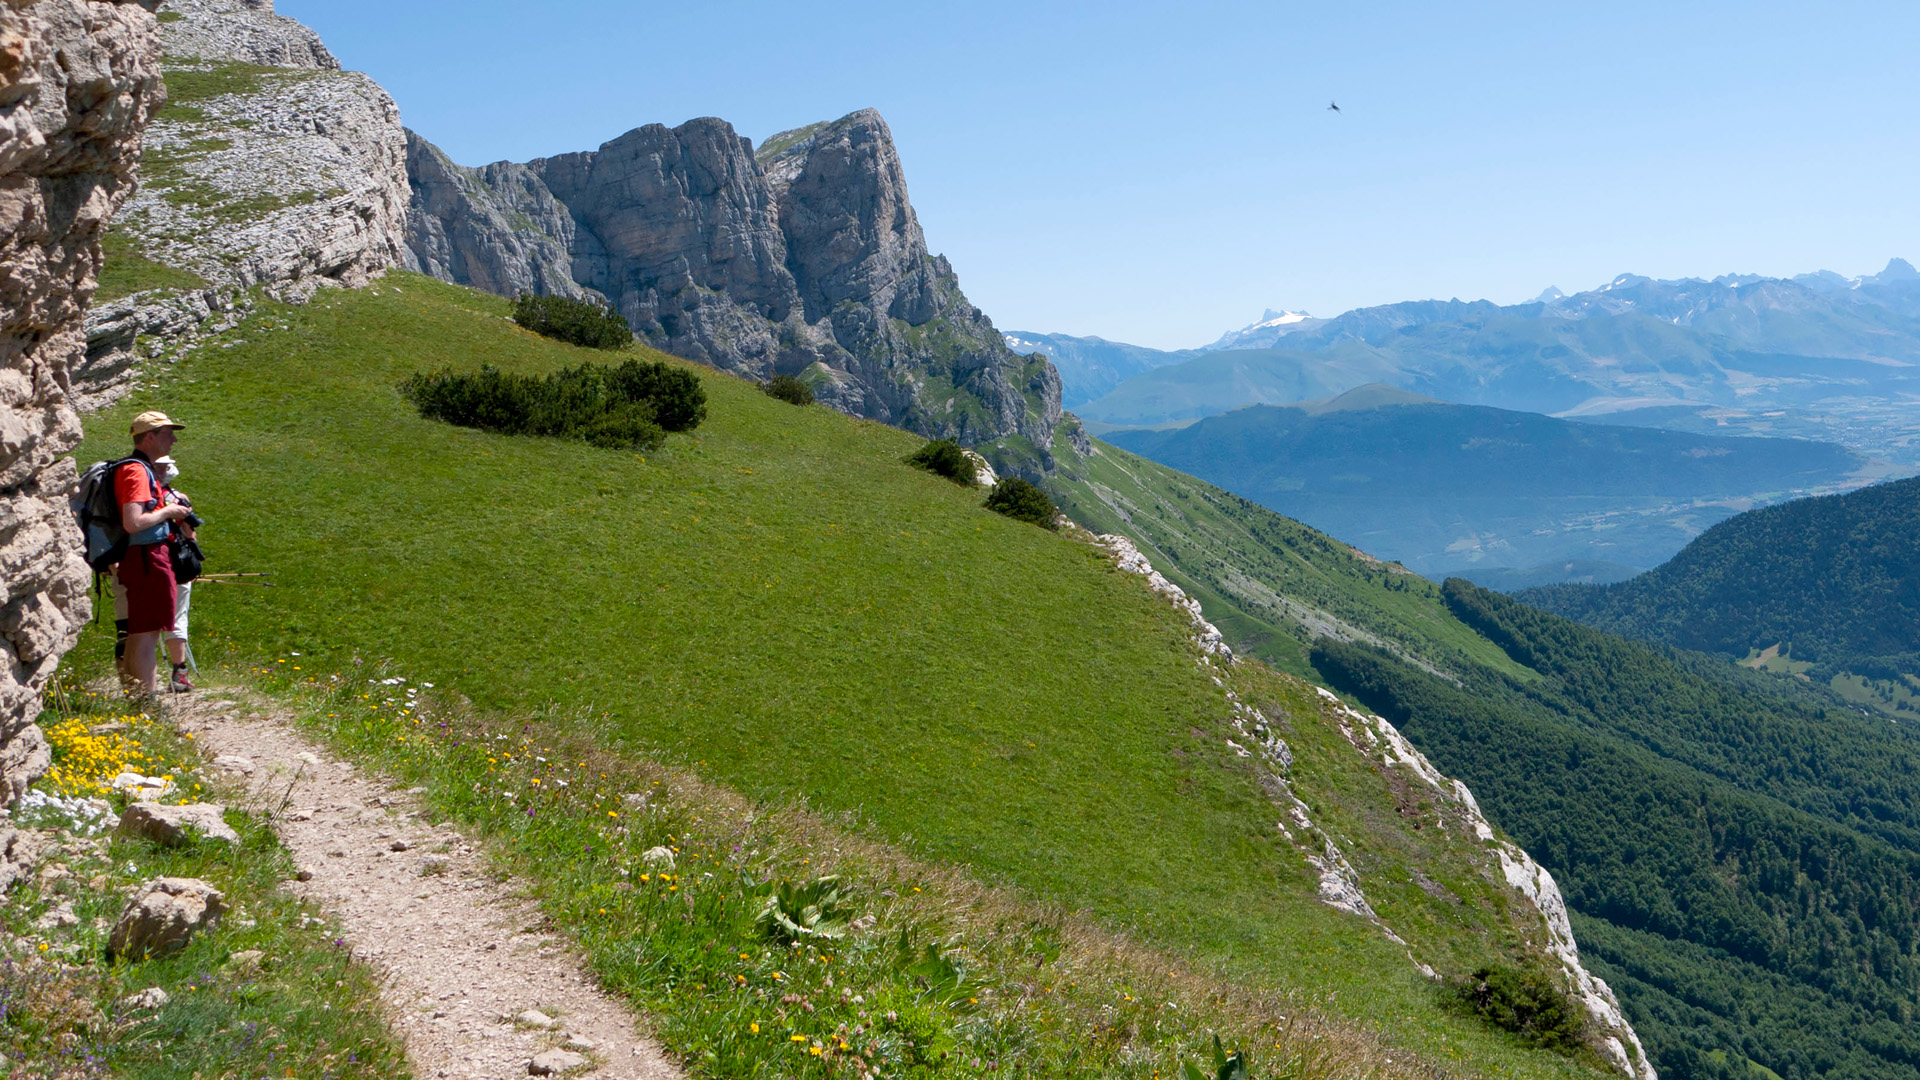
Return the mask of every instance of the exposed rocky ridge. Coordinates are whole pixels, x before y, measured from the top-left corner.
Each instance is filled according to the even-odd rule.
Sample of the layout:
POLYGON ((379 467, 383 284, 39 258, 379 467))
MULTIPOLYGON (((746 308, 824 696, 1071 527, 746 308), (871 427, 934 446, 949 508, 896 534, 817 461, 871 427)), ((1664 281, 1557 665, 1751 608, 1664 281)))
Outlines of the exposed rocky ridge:
POLYGON ((81 436, 80 420, 68 396, 71 369, 85 353, 84 312, 94 292, 106 222, 132 190, 143 130, 162 97, 156 0, 0 0, 0 803, 17 799, 50 762, 45 740, 35 725, 41 691, 88 616, 87 573, 64 502, 76 478, 69 454, 81 436))
POLYGON ((317 33, 296 20, 275 13, 272 0, 167 0, 162 26, 163 54, 170 58, 232 59, 264 66, 339 70, 341 65, 325 47, 317 33))
POLYGON ((403 261, 407 192, 405 135, 395 103, 376 82, 359 73, 343 72, 312 30, 273 12, 271 0, 186 0, 169 4, 164 32, 166 69, 181 89, 152 125, 142 171, 143 186, 114 227, 142 257, 199 276, 207 289, 146 291, 100 306, 89 319, 88 362, 77 373, 76 388, 89 406, 110 398, 131 376, 139 360, 177 349, 230 324, 247 306, 246 290, 258 285, 274 296, 300 303, 326 284, 358 288, 403 261))
MULTIPOLYGON (((1659 1079, 1611 987, 1582 964, 1564 900, 1551 874, 1515 843, 1498 836, 1465 783, 1446 777, 1385 718, 1355 710, 1322 686, 1313 689, 1351 747, 1381 769, 1408 774, 1432 791, 1436 803, 1447 805, 1456 828, 1480 844, 1480 872, 1514 890, 1540 917, 1547 952, 1562 969, 1566 989, 1581 1003, 1591 1020, 1594 1046, 1619 1070, 1635 1080, 1659 1079)), ((1214 681, 1222 686, 1230 713, 1227 747, 1241 758, 1258 758, 1269 771, 1262 784, 1287 816, 1277 827, 1316 874, 1321 902, 1373 923, 1395 944, 1407 944, 1379 915, 1365 895, 1363 881, 1334 838, 1314 821, 1311 807, 1296 795, 1289 775, 1295 756, 1272 722, 1215 674, 1214 681)), ((1118 569, 1146 577, 1148 588, 1182 610, 1192 622, 1202 665, 1222 673, 1238 662, 1217 628, 1205 618, 1198 603, 1157 571, 1127 536, 1105 533, 1093 539, 1110 553, 1118 569)), ((1430 978, 1438 978, 1434 969, 1415 958, 1409 948, 1408 960, 1430 978)), ((1447 815, 1441 815, 1440 828, 1447 828, 1447 815)))
POLYGON ((1049 362, 1013 353, 985 315, 964 298, 949 262, 930 253, 910 203, 898 154, 884 120, 871 109, 772 138, 759 153, 726 122, 711 118, 637 128, 593 151, 463 170, 415 135, 409 158, 413 196, 408 230, 415 266, 437 277, 506 294, 523 290, 602 295, 655 347, 754 379, 795 373, 808 380, 820 400, 842 411, 981 448, 1002 465, 1029 472, 1050 470, 1053 433, 1061 418, 1059 377, 1049 362), (561 248, 570 255, 570 281, 556 281, 561 248), (563 207, 570 221, 555 220, 553 207, 563 207))

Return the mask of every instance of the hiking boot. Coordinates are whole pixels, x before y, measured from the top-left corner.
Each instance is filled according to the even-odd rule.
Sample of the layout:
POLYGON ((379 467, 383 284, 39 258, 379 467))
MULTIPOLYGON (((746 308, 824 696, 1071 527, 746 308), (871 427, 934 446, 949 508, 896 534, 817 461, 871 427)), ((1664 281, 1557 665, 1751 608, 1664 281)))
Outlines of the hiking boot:
POLYGON ((172 669, 169 690, 174 693, 185 693, 193 691, 195 688, 191 682, 185 665, 175 665, 172 669))

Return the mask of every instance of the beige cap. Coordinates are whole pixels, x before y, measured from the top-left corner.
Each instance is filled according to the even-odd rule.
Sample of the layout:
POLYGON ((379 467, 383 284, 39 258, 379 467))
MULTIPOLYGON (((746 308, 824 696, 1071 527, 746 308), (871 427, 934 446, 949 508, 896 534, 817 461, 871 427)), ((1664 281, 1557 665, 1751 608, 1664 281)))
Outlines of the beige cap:
POLYGON ((130 431, 135 438, 152 431, 164 428, 181 429, 184 425, 171 420, 165 413, 158 411, 146 411, 133 418, 130 431))

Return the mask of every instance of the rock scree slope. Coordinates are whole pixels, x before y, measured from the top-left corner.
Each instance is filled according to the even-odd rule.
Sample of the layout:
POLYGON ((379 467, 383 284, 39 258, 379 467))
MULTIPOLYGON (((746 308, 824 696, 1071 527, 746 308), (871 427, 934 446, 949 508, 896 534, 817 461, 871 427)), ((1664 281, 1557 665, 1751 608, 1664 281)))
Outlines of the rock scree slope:
POLYGON ((188 342, 229 327, 252 301, 248 289, 258 286, 277 298, 303 302, 322 286, 360 287, 403 261, 407 200, 406 141, 396 104, 378 84, 363 74, 343 71, 312 29, 274 12, 271 0, 172 0, 162 27, 163 58, 171 98, 152 125, 141 167, 142 189, 115 221, 116 252, 172 271, 183 285, 131 289, 98 305, 88 318, 88 350, 74 380, 85 402, 122 392, 142 360, 175 353, 188 342))
POLYGON ((432 276, 506 295, 524 291, 604 297, 654 347, 757 380, 788 373, 808 380, 819 400, 845 412, 983 449, 991 460, 1030 472, 1051 471, 1053 434, 1062 421, 1059 374, 1044 357, 1018 355, 963 293, 947 259, 931 254, 908 196, 902 164, 886 122, 869 109, 770 138, 758 151, 723 120, 702 117, 674 127, 646 124, 591 151, 475 169, 458 166, 417 135, 409 135, 411 265, 432 276))
POLYGON ((0 1, 0 802, 12 802, 50 762, 45 739, 34 725, 41 691, 88 616, 87 575, 64 505, 76 473, 68 454, 81 439, 81 422, 69 396, 71 380, 85 353, 84 317, 101 263, 100 241, 112 213, 131 193, 144 130, 162 95, 156 1, 111 3, 94 0, 0 1))

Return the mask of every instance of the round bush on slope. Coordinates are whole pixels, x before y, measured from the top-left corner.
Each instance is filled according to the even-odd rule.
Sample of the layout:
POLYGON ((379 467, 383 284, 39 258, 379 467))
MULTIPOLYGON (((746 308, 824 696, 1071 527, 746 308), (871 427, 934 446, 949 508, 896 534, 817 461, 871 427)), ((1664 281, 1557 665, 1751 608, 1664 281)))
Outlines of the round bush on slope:
POLYGON ((614 350, 623 348, 632 342, 634 335, 625 318, 603 304, 564 297, 523 294, 515 299, 513 317, 516 323, 536 333, 583 347, 614 350))
POLYGON ((788 375, 775 375, 762 385, 762 390, 770 396, 797 406, 807 406, 814 403, 814 396, 810 387, 796 376, 788 375))
POLYGON ((907 459, 908 463, 964 486, 971 486, 977 481, 977 468, 973 459, 953 440, 933 440, 926 444, 907 459))
POLYGON ((1048 496, 1036 486, 1019 477, 1007 477, 1000 480, 985 500, 985 507, 1007 516, 1050 529, 1057 528, 1055 520, 1059 512, 1048 496))

